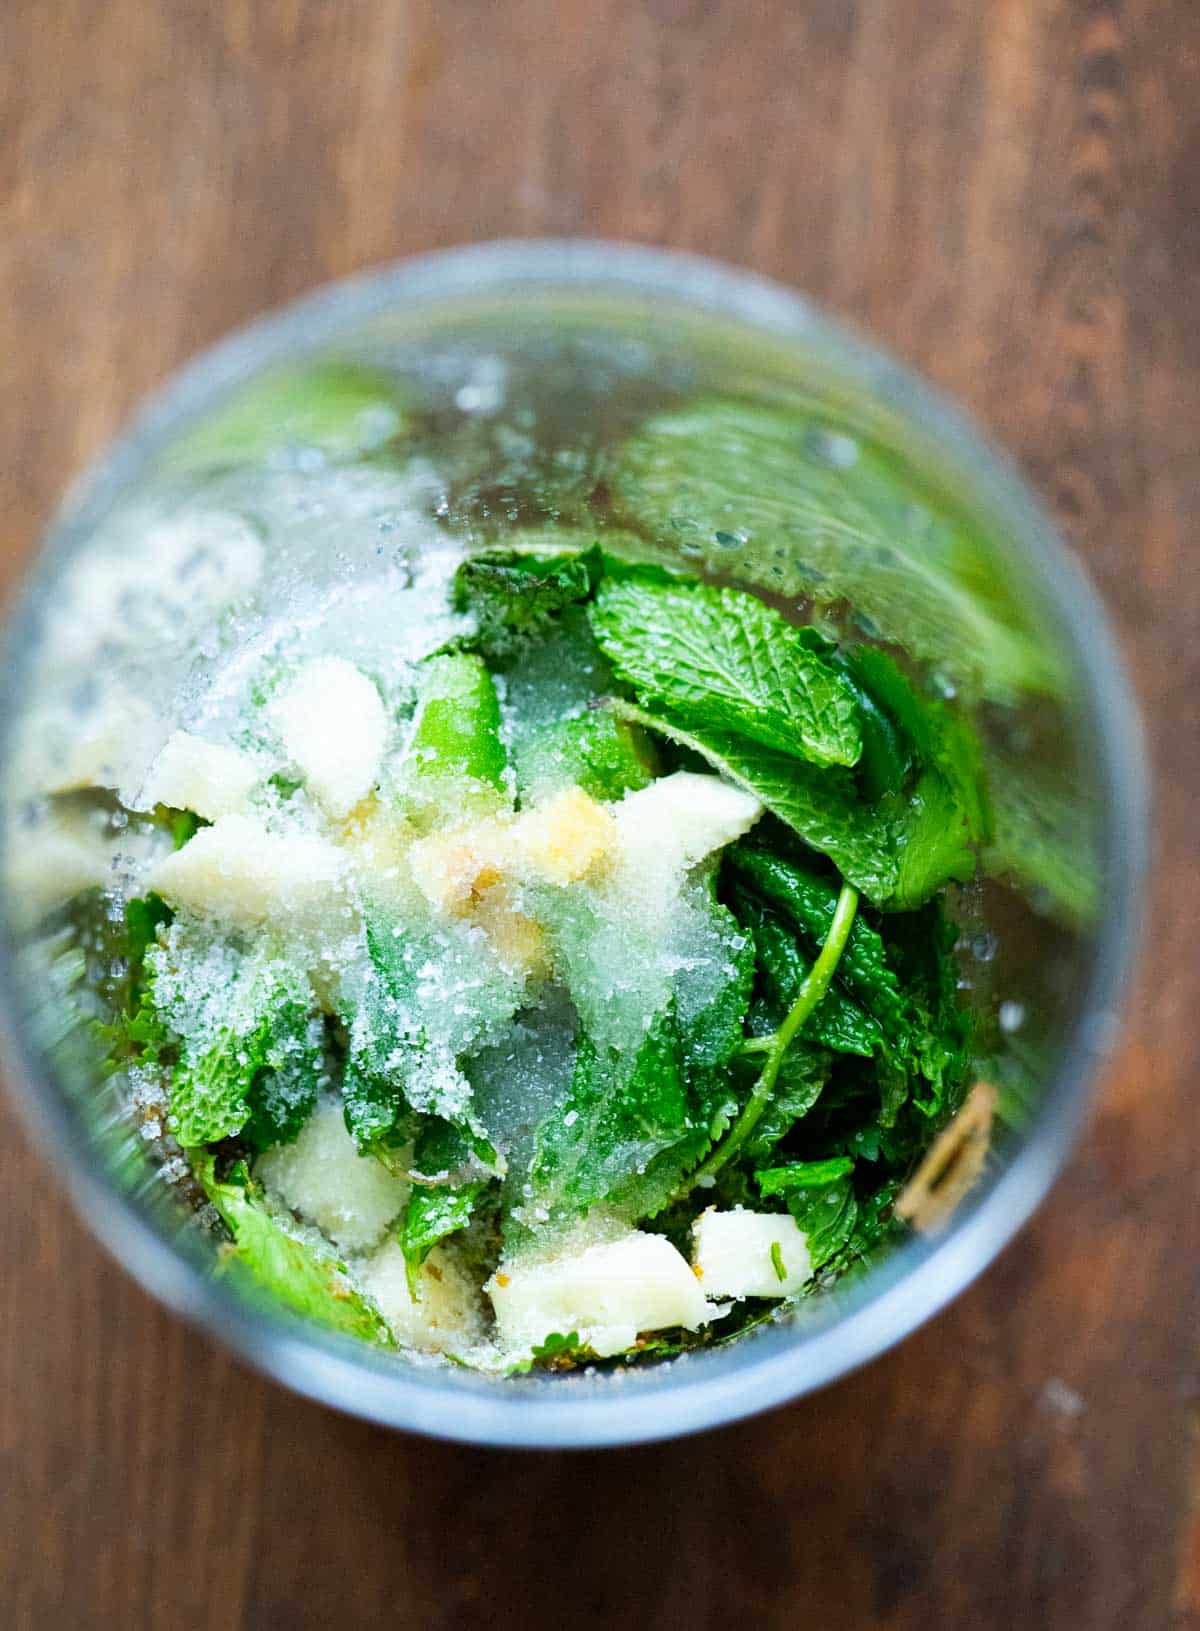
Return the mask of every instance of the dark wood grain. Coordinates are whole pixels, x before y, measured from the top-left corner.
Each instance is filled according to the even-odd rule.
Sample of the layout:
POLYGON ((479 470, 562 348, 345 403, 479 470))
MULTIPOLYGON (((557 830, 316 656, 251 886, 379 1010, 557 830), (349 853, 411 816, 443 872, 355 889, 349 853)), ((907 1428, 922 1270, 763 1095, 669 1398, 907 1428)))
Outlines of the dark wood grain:
POLYGON ((58 0, 8 0, 0 9, 0 447, 3 567, 11 578, 64 487, 149 387, 222 331, 321 281, 396 255, 496 234, 589 233, 679 245, 757 267, 825 300, 958 394, 1016 455, 1072 533, 1113 608, 1147 712, 1159 784, 1158 855, 1145 960, 1128 1037, 1082 1147, 1049 1205, 980 1285, 898 1352, 827 1393, 748 1425, 673 1446, 590 1456, 512 1456, 393 1438, 290 1399, 180 1329, 101 1256, 2 1107, 0 1114, 0 1625, 290 1631, 327 1626, 610 1625, 1151 1628, 1200 1626, 1200 1176, 1196 799, 1200 789, 1200 469, 1195 452, 1200 413, 1200 20, 1193 0, 416 0, 58 0))

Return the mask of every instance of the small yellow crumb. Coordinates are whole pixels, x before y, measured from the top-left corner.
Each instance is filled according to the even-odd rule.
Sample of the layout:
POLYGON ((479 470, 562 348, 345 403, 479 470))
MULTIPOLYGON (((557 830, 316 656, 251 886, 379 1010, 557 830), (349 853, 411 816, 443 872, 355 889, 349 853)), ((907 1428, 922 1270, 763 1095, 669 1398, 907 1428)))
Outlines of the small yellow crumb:
POLYGON ((502 1272, 497 1271, 495 1278, 495 1282, 499 1287, 504 1288, 508 1287, 511 1283, 511 1278, 502 1272))

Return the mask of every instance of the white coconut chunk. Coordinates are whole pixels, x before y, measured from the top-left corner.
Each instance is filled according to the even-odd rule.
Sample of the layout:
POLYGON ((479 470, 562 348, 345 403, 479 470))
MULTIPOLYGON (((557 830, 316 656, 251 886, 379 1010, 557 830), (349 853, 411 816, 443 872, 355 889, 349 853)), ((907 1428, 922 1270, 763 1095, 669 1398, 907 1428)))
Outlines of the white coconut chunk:
POLYGON ((409 1184, 388 1171, 376 1158, 361 1155, 345 1125, 340 1101, 332 1098, 320 1102, 294 1142, 269 1149, 256 1161, 255 1173, 271 1195, 314 1225, 345 1251, 363 1251, 373 1246, 407 1203, 409 1184))
POLYGON ((151 811, 157 804, 192 812, 208 821, 242 810, 259 777, 258 767, 249 755, 227 745, 210 742, 184 731, 173 732, 152 764, 134 808, 151 811))
POLYGON ((653 782, 646 787, 629 793, 613 808, 624 869, 629 875, 685 870, 747 833, 765 809, 758 799, 712 775, 681 771, 653 782))
POLYGON ((146 883, 168 902, 235 927, 255 928, 269 921, 297 930, 324 927, 332 933, 345 932, 353 915, 346 857, 332 843, 305 831, 283 835, 269 831, 257 817, 231 813, 198 832, 183 848, 161 861, 151 871, 146 883))
POLYGON ((491 1298, 502 1343, 512 1351, 527 1352, 551 1333, 578 1332, 581 1341, 602 1358, 631 1348, 640 1333, 675 1327, 694 1329, 719 1314, 708 1302, 698 1279, 676 1248, 663 1237, 631 1230, 620 1237, 570 1249, 550 1258, 514 1259, 503 1264, 484 1288, 491 1298))
POLYGON ((741 1209, 723 1212, 710 1207, 697 1221, 693 1229, 695 1269, 705 1295, 716 1297, 785 1297, 799 1290, 811 1277, 812 1267, 805 1236, 790 1215, 757 1212, 741 1209), (775 1259, 782 1265, 784 1278, 780 1278, 775 1259))
POLYGON ((370 792, 378 776, 388 733, 387 713, 375 684, 358 667, 342 658, 322 657, 304 664, 272 706, 272 714, 280 732, 285 753, 323 807, 334 817, 344 816, 370 792))
POLYGON ((376 1303, 400 1345, 428 1353, 452 1352, 460 1355, 479 1344, 484 1336, 481 1304, 478 1289, 464 1271, 452 1251, 441 1245, 435 1247, 419 1272, 417 1299, 412 1298, 403 1251, 396 1241, 390 1240, 357 1271, 360 1282, 376 1303))

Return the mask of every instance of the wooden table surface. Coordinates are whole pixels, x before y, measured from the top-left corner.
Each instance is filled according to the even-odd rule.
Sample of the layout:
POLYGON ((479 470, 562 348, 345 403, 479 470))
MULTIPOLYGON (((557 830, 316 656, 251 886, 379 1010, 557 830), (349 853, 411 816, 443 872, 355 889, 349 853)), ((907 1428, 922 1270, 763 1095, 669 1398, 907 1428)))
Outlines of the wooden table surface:
POLYGON ((1200 1146, 1197 978, 1200 607, 1195 531, 1200 519, 1200 99, 1200 13, 1191 0, 304 0, 6 0, 0 8, 0 527, 11 576, 75 470, 97 452, 146 390, 229 328, 323 281, 412 251, 501 235, 587 233, 685 247, 754 267, 812 293, 959 395, 1016 456, 1084 553, 1117 619, 1148 716, 1158 780, 1158 860, 1133 1021, 1083 1144, 1047 1207, 977 1287, 897 1352, 822 1395, 748 1424, 675 1445, 588 1455, 508 1455, 391 1436, 291 1399, 181 1328, 101 1256, 3 1106, 0 1113, 0 1627, 160 1628, 691 1626, 1149 1628, 1200 1626, 1200 1146))

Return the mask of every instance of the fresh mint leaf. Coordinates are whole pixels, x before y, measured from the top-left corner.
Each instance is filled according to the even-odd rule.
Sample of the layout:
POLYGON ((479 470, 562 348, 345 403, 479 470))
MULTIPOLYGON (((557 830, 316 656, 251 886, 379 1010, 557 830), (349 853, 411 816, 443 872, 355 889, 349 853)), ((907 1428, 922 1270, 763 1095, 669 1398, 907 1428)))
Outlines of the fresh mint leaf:
POLYGON ((689 1176, 729 1128, 742 1102, 726 1069, 691 1071, 688 1086, 688 1126, 681 1136, 641 1168, 634 1168, 610 1196, 610 1203, 633 1223, 656 1218, 667 1208, 689 1176))
POLYGON ((898 865, 896 884, 887 903, 891 910, 902 911, 918 908, 951 881, 967 883, 976 875, 977 860, 963 808, 957 801, 953 789, 940 774, 929 769, 923 773, 895 819, 895 840, 898 865))
POLYGON ((171 1050, 171 1038, 168 1028, 164 1026, 149 997, 143 996, 138 1007, 128 1019, 123 1030, 124 1039, 138 1054, 142 1063, 159 1062, 163 1053, 171 1050))
POLYGON ((805 1237, 813 1272, 819 1273, 850 1245, 858 1219, 858 1204, 851 1177, 845 1176, 831 1181, 821 1180, 814 1184, 790 1186, 785 1193, 787 1207, 805 1237))
MULTIPOLYGON (((838 968, 837 984, 852 1001, 847 1009, 814 1014, 824 1028, 806 1030, 805 1036, 845 1054, 873 1055, 869 1076, 862 1078, 860 1119, 843 1132, 855 1151, 869 1158, 902 1161, 929 1139, 929 1119, 945 1117, 956 1103, 966 1076, 969 1023, 957 1000, 957 974, 952 956, 956 930, 936 902, 916 912, 887 914, 879 931, 858 915, 838 968), (870 1046, 847 1047, 847 1042, 869 1040, 861 1021, 868 1022, 870 1046), (911 1100, 915 1124, 903 1108, 911 1100)), ((765 1016, 777 1015, 807 952, 821 944, 831 918, 836 895, 834 885, 790 859, 745 840, 727 853, 725 865, 731 880, 731 898, 758 939, 760 980, 776 1000, 765 1016), (771 931, 772 916, 798 937, 790 950, 787 935, 771 931)))
MULTIPOLYGON (((957 969, 952 955, 958 932, 936 901, 917 913, 898 915, 887 920, 888 957, 898 974, 905 996, 904 1023, 898 1034, 893 1056, 920 1080, 916 1088, 916 1106, 925 1116, 946 1119, 958 1106, 966 1079, 971 1031, 970 1015, 957 1002, 957 969)), ((924 1128, 921 1136, 927 1139, 929 1128, 924 1128)))
POLYGON ((852 668, 842 652, 837 652, 829 659, 854 685, 862 726, 863 751, 857 767, 860 784, 867 799, 874 802, 901 791, 907 781, 913 762, 913 747, 891 716, 858 681, 852 668))
POLYGON ((493 550, 469 557, 456 571, 453 596, 455 609, 473 614, 478 630, 471 643, 492 659, 512 656, 532 637, 546 631, 563 608, 589 598, 599 580, 602 569, 600 549, 596 546, 576 553, 493 550))
POLYGON ((400 1228, 400 1243, 405 1259, 410 1291, 415 1298, 419 1295, 419 1272, 435 1245, 446 1237, 466 1227, 470 1221, 478 1198, 485 1186, 484 1182, 474 1182, 455 1187, 413 1187, 400 1228))
POLYGON ((282 801, 287 801, 294 797, 304 786, 303 781, 280 771, 274 773, 267 778, 267 786, 274 790, 282 801))
MULTIPOLYGON (((864 933, 857 945, 851 944, 838 975, 878 1023, 881 1038, 873 1065, 879 1097, 878 1123, 883 1130, 899 1123, 901 1107, 911 1094, 921 1116, 944 1117, 956 1106, 967 1071, 971 1021, 957 999, 957 970, 952 953, 958 932, 937 901, 914 912, 887 914, 878 932, 863 924, 864 933)), ((928 1126, 915 1130, 916 1139, 928 1140, 928 1126)), ((897 1141, 884 1140, 895 1151, 897 1141)))
POLYGON ((511 1375, 527 1374, 536 1368, 558 1371, 567 1371, 595 1361, 596 1356, 591 1348, 582 1343, 578 1331, 572 1331, 565 1334, 556 1332, 548 1333, 541 1343, 533 1345, 528 1358, 512 1366, 506 1374, 511 1375))
POLYGON ((212 824, 189 810, 176 808, 161 804, 155 805, 150 818, 153 824, 169 834, 175 850, 182 849, 200 829, 212 824))
POLYGON ((467 929, 455 941, 449 928, 418 918, 398 918, 393 906, 368 894, 362 902, 371 975, 351 1002, 344 994, 341 1018, 350 1036, 343 1090, 346 1124, 363 1152, 382 1156, 409 1141, 413 1132, 412 1112, 450 1122, 469 1142, 479 1163, 494 1170, 498 1158, 475 1114, 472 1090, 459 1062, 509 1024, 523 997, 523 980, 503 968, 467 929), (438 970, 438 981, 453 983, 454 1002, 444 1001, 444 986, 430 983, 430 969, 438 970))
POLYGON ((531 1350, 531 1357, 536 1361, 560 1361, 566 1357, 588 1356, 591 1352, 581 1341, 578 1332, 573 1331, 568 1334, 556 1333, 549 1333, 541 1344, 535 1344, 531 1350))
POLYGON ((180 1143, 186 1147, 213 1142, 240 1131, 258 1148, 295 1139, 315 1104, 322 1070, 319 1042, 313 1037, 307 1012, 301 1003, 273 994, 257 1017, 243 1030, 241 1018, 232 1018, 212 1045, 199 1052, 185 1046, 172 1073, 170 1095, 172 1125, 180 1143))
POLYGON ((461 1183, 477 1175, 482 1167, 489 1176, 497 1161, 496 1151, 488 1140, 471 1129, 437 1115, 424 1117, 415 1144, 411 1169, 418 1182, 423 1181, 432 1184, 461 1183))
POLYGON ((644 708, 665 712, 688 727, 736 735, 760 746, 823 766, 853 766, 861 752, 861 732, 852 689, 775 610, 752 595, 697 583, 672 585, 629 578, 602 582, 589 613, 596 637, 618 676, 633 688, 644 708))
POLYGON ((904 1235, 906 1227, 894 1216, 893 1205, 904 1181, 902 1176, 890 1175, 881 1182, 856 1189, 853 1224, 843 1244, 823 1262, 821 1272, 826 1279, 836 1275, 843 1284, 867 1270, 885 1247, 904 1235))
POLYGON ((789 1195, 799 1190, 818 1190, 839 1182, 851 1175, 854 1169, 854 1161, 847 1157, 837 1157, 819 1161, 798 1161, 774 1168, 761 1170, 756 1173, 756 1181, 763 1196, 769 1198, 789 1195))
POLYGON ((288 1001, 275 1009, 272 1021, 262 1035, 264 1063, 253 1075, 245 1095, 250 1114, 240 1133, 242 1137, 254 1150, 263 1150, 277 1144, 294 1142, 313 1110, 324 1073, 322 1021, 308 1013, 302 1004, 288 1001))
MULTIPOLYGON (((580 771, 603 782, 611 776, 604 762, 612 756, 625 761, 624 768, 633 783, 641 779, 635 765, 626 760, 614 732, 606 742, 582 723, 615 688, 613 672, 594 637, 584 604, 567 605, 544 630, 526 642, 515 655, 494 663, 496 676, 503 689, 502 738, 521 801, 562 788, 564 767, 555 757, 558 752, 574 761, 580 771)), ((648 741, 638 727, 624 740, 627 747, 648 741)))
POLYGON ((346 1061, 342 1087, 344 1121, 361 1153, 386 1157, 386 1152, 397 1150, 411 1143, 419 1123, 419 1116, 407 1104, 400 1079, 370 1069, 352 1054, 346 1061))
POLYGON ((722 976, 714 994, 711 967, 690 969, 685 964, 676 970, 673 981, 685 1070, 689 1075, 728 1064, 744 1041, 744 1025, 754 983, 755 949, 753 938, 743 930, 732 912, 716 898, 714 873, 694 885, 693 899, 707 915, 710 934, 705 963, 719 963, 722 976))
POLYGON ((975 874, 976 862, 962 812, 937 772, 927 772, 910 795, 887 795, 874 804, 864 801, 851 773, 839 768, 819 770, 742 738, 692 727, 612 698, 608 705, 616 715, 658 733, 680 747, 696 753, 727 780, 753 794, 810 848, 828 856, 845 878, 875 905, 898 911, 916 908, 952 879, 967 881, 975 874))
POLYGON ((651 419, 616 453, 610 484, 616 518, 683 549, 699 569, 738 573, 790 597, 803 594, 822 606, 848 602, 875 637, 903 647, 915 658, 942 668, 967 692, 1003 700, 1019 694, 1060 690, 1063 676, 995 564, 1004 554, 950 491, 916 477, 912 468, 880 445, 798 412, 715 399, 651 419), (737 552, 716 540, 718 532, 737 539, 737 552))
POLYGON ((838 1268, 842 1274, 858 1271, 868 1266, 885 1245, 905 1235, 905 1227, 894 1215, 893 1206, 905 1180, 905 1175, 891 1175, 867 1192, 858 1194, 855 1226, 838 1268))
POLYGON ((152 892, 145 896, 132 898, 126 902, 124 911, 127 939, 127 975, 133 1007, 144 990, 144 966, 146 955, 150 948, 158 943, 160 931, 173 923, 174 913, 160 896, 152 892))
POLYGON ((583 1022, 570 1093, 541 1122, 531 1180, 536 1207, 546 1210, 581 1210, 601 1199, 633 1219, 656 1215, 726 1126, 738 1102, 723 1068, 740 1048, 753 979, 753 945, 726 907, 717 901, 712 873, 689 880, 669 925, 649 924, 644 944, 622 921, 602 931, 592 917, 570 918, 569 934, 559 933, 563 968, 583 1022), (613 991, 613 957, 622 958, 619 991, 613 991), (646 1012, 655 1016, 647 1029, 642 1028, 646 1012), (623 1024, 616 1003, 633 1025, 623 1024))
POLYGON ((157 1063, 162 1053, 171 1051, 172 1040, 148 993, 145 962, 149 951, 158 945, 160 933, 171 925, 175 914, 156 893, 128 900, 124 910, 124 943, 112 945, 106 958, 110 967, 123 962, 123 973, 105 986, 112 1013, 111 1020, 96 1023, 96 1035, 106 1054, 107 1070, 120 1070, 134 1060, 146 1065, 157 1063))
POLYGON ((803 1124, 794 1152, 810 1158, 842 1153, 878 1167, 885 1175, 903 1175, 961 1103, 968 1075, 970 1018, 958 1005, 952 947, 955 931, 935 905, 913 914, 898 914, 886 920, 888 958, 898 974, 905 1002, 900 1019, 885 1031, 883 1045, 871 1062, 842 1055, 811 1120, 803 1124))
POLYGON ((182 849, 195 835, 203 827, 210 824, 189 810, 182 810, 173 813, 170 824, 172 839, 175 850, 182 849))
POLYGON ((882 794, 883 807, 891 808, 898 879, 887 904, 892 911, 910 909, 923 904, 949 881, 968 882, 977 871, 977 848, 990 840, 993 824, 979 737, 973 727, 941 699, 921 694, 890 655, 864 645, 838 657, 858 689, 860 706, 869 696, 881 718, 885 717, 908 746, 909 762, 917 767, 912 785, 896 786, 882 794))
POLYGON ((807 1021, 830 988, 858 912, 859 896, 851 885, 842 884, 831 924, 811 970, 795 1000, 775 1032, 767 1041, 759 1075, 726 1136, 691 1177, 692 1187, 710 1178, 736 1157, 751 1135, 773 1098, 782 1062, 807 1021))
POLYGON ((265 1292, 294 1312, 342 1334, 384 1346, 394 1346, 393 1336, 374 1302, 354 1286, 345 1265, 331 1249, 314 1236, 301 1236, 286 1219, 269 1211, 261 1188, 251 1180, 244 1164, 238 1163, 224 1181, 217 1181, 213 1156, 197 1151, 192 1153, 192 1166, 208 1197, 232 1235, 233 1243, 220 1250, 219 1273, 241 1276, 255 1291, 265 1292))
POLYGON ((894 1127, 910 1095, 911 1085, 910 1075, 912 1038, 910 1033, 904 1037, 901 1047, 886 1050, 884 1056, 877 1062, 876 1075, 879 1091, 878 1127, 884 1130, 894 1127))

